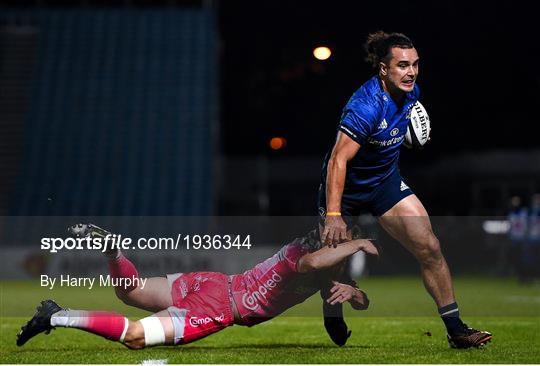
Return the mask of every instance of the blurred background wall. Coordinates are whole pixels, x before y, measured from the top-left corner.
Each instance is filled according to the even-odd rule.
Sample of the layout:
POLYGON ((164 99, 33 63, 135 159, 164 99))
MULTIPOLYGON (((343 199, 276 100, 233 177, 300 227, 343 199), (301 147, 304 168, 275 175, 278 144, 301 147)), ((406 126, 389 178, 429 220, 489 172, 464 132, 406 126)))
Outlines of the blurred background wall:
POLYGON ((98 9, 78 8, 51 9, 39 8, 2 11, 0 38, 2 94, 2 164, 1 213, 18 215, 201 215, 213 213, 214 188, 213 172, 219 105, 216 21, 214 12, 204 9, 98 9))

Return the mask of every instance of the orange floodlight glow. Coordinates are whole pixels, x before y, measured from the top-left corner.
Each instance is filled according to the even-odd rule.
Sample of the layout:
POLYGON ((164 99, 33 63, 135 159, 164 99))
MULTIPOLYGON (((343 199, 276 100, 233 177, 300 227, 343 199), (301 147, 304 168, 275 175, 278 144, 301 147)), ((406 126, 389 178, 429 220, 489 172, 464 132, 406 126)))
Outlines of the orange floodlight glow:
POLYGON ((313 50, 313 54, 316 59, 323 61, 329 59, 332 53, 330 49, 329 48, 324 46, 319 46, 321 47, 318 47, 313 50))
POLYGON ((282 137, 272 137, 269 143, 271 149, 275 150, 279 150, 285 147, 286 143, 286 139, 282 137))

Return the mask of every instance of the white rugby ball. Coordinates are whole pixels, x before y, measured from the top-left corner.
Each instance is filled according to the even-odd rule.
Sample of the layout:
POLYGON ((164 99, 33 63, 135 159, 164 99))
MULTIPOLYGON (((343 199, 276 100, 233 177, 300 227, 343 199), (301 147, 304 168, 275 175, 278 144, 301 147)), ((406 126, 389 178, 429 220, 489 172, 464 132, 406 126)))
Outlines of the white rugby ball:
POLYGON ((418 100, 410 109, 410 117, 407 130, 405 137, 404 143, 405 147, 410 148, 418 148, 424 146, 428 142, 431 130, 430 124, 430 120, 426 110, 418 100))

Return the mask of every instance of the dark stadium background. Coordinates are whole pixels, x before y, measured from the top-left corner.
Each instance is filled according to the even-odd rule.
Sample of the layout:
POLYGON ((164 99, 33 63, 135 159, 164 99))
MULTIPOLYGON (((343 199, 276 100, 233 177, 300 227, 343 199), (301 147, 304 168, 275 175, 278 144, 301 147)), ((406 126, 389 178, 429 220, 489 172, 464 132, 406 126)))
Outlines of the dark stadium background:
MULTIPOLYGON (((47 133, 32 127, 28 121, 35 111, 32 90, 38 60, 21 71, 23 59, 17 63, 23 89, 9 86, 14 77, 5 66, 14 58, 8 31, 4 31, 2 55, 4 74, 2 100, 2 184, 0 188, 0 213, 5 214, 131 214, 310 215, 314 213, 320 163, 332 143, 341 109, 352 93, 371 75, 362 46, 367 33, 381 29, 402 32, 412 37, 421 57, 421 99, 430 113, 433 125, 432 142, 423 152, 403 151, 402 172, 433 215, 505 214, 507 198, 515 193, 527 197, 539 189, 538 137, 532 131, 539 117, 535 110, 539 100, 539 73, 534 71, 538 49, 533 34, 533 12, 520 2, 414 1, 402 2, 308 1, 2 1, 3 24, 11 21, 7 13, 17 11, 30 17, 45 10, 84 12, 100 11, 124 13, 181 10, 210 12, 212 19, 205 26, 212 32, 215 61, 215 102, 199 101, 205 108, 216 108, 216 129, 208 148, 215 152, 213 164, 203 166, 210 172, 192 185, 205 185, 197 199, 209 201, 201 208, 185 209, 185 202, 152 197, 154 189, 193 191, 192 187, 181 187, 185 180, 174 176, 174 166, 181 164, 178 157, 157 174, 150 169, 136 172, 124 164, 141 164, 141 154, 126 154, 118 164, 123 167, 95 179, 103 188, 83 187, 80 181, 73 181, 74 165, 99 172, 106 162, 86 156, 79 162, 75 156, 67 167, 53 167, 55 178, 24 173, 24 164, 29 161, 27 140, 33 134, 47 133), (111 200, 126 198, 117 192, 136 192, 148 197, 126 207, 121 204, 86 205, 83 198, 69 197, 79 189, 98 189, 101 195, 112 190, 111 200), (332 58, 324 62, 315 60, 310 52, 318 45, 327 45, 333 52, 332 58), (54 183, 47 192, 38 190, 46 179, 60 180, 71 189, 56 193, 54 183), (276 152, 269 148, 269 139, 275 136, 287 138, 286 147, 276 152), (153 183, 140 174, 153 174, 153 178, 171 183, 153 183), (114 171, 122 171, 123 178, 116 180, 114 171)), ((35 151, 41 161, 65 159, 59 147, 43 153, 35 151)), ((96 55, 82 46, 78 52, 107 60, 115 55, 96 55)), ((156 130, 147 137, 160 142, 166 138, 156 130)), ((159 93, 160 85, 151 85, 147 94, 159 93)), ((121 139, 126 137, 112 126, 109 132, 121 139)), ((89 90, 87 85, 81 84, 79 94, 89 90)), ((175 124, 173 116, 162 124, 175 124)))
MULTIPOLYGON (((379 30, 403 32, 412 38, 421 58, 420 75, 421 99, 432 119, 432 140, 423 151, 402 151, 401 172, 430 213, 463 228, 462 217, 505 218, 510 196, 520 195, 526 203, 540 188, 540 152, 537 133, 540 78, 537 66, 538 47, 534 13, 527 2, 451 1, 229 1, 12 1, 0 1, 0 216, 22 216, 315 216, 321 162, 334 140, 341 110, 352 93, 373 74, 364 60, 363 43, 368 33, 379 30), (332 55, 328 61, 316 61, 311 50, 322 45, 330 47, 332 55), (273 151, 268 144, 272 137, 284 137, 286 146, 273 151)), ((485 268, 503 252, 489 248, 490 240, 476 223, 471 238, 477 256, 486 255, 485 268)), ((460 249, 447 252, 452 261, 462 257, 460 249)), ((450 235, 461 245, 453 226, 445 226, 450 235)), ((409 257, 408 267, 416 269, 416 262, 409 257)))
MULTIPOLYGON (((530 108, 539 101, 540 75, 531 70, 538 54, 529 8, 521 2, 414 1, 381 3, 376 1, 292 2, 222 3, 221 29, 223 38, 222 67, 223 84, 222 104, 224 153, 233 156, 263 156, 272 161, 308 158, 320 162, 332 143, 341 110, 349 97, 371 75, 362 46, 367 34, 380 29, 403 32, 413 39, 421 58, 420 73, 421 99, 428 109, 433 123, 432 142, 422 153, 404 152, 401 162, 402 172, 433 215, 505 214, 508 195, 520 194, 526 197, 539 188, 539 145, 534 133, 525 132, 539 120, 530 108), (319 44, 329 45, 335 54, 328 62, 317 62, 309 52, 319 44), (276 153, 267 148, 267 140, 274 135, 287 137, 288 147, 276 153)), ((271 184, 270 212, 277 215, 285 212, 309 214, 314 208, 306 202, 313 202, 317 168, 315 162, 304 168, 273 173, 296 176, 289 181, 303 180, 301 184, 286 184, 276 181, 271 184)), ((226 207, 231 209, 235 206, 234 199, 226 207)))

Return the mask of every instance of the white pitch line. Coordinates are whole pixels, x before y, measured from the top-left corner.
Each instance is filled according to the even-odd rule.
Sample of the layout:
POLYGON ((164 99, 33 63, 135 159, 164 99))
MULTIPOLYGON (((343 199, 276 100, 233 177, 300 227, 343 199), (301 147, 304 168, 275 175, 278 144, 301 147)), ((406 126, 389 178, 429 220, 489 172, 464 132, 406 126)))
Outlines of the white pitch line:
POLYGON ((168 360, 166 359, 149 359, 147 360, 143 360, 141 364, 141 365, 145 366, 162 365, 166 365, 168 360))

